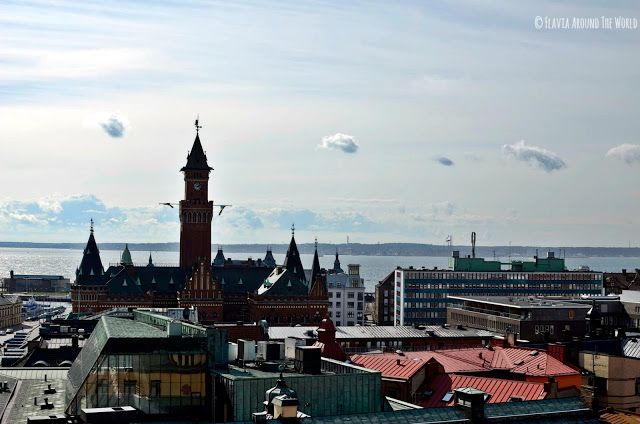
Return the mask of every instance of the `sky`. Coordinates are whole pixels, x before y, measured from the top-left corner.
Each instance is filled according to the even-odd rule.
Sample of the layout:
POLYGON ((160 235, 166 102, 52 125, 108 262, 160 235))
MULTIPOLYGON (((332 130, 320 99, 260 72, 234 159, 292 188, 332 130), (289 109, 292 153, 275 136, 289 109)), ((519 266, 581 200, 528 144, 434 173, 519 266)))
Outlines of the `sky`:
POLYGON ((640 54, 640 6, 637 2, 553 1, 344 2, 216 1, 8 1, 0 4, 0 241, 84 242, 93 217, 99 242, 173 242, 179 239, 178 211, 158 204, 181 200, 185 186, 180 171, 195 137, 194 119, 200 117, 200 134, 212 171, 209 192, 215 202, 232 205, 213 221, 212 243, 287 243, 292 222, 299 242, 343 243, 412 242, 443 244, 450 233, 454 244, 467 244, 472 230, 478 232, 478 245, 640 246, 640 54), (628 28, 603 28, 605 21, 627 17, 628 28), (565 28, 574 19, 593 18, 590 28, 565 28))

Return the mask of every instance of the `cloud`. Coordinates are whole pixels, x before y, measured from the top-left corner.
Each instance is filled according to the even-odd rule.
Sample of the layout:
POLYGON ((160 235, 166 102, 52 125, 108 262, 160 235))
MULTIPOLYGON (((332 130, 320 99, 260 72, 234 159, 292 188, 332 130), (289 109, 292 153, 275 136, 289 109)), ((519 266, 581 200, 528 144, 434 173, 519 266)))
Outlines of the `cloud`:
POLYGON ((446 157, 442 156, 444 157, 440 157, 436 158, 436 161, 442 165, 447 167, 454 166, 454 162, 450 159, 446 157))
POLYGON ((636 144, 622 144, 612 148, 606 153, 606 157, 611 158, 622 160, 629 165, 636 163, 640 163, 640 145, 636 144))
POLYGON ((455 205, 449 201, 442 201, 444 202, 431 203, 431 207, 434 217, 443 216, 447 216, 449 217, 453 215, 455 209, 455 205))
POLYGON ((359 148, 359 146, 354 136, 349 135, 340 133, 335 134, 330 136, 323 137, 321 143, 318 147, 324 149, 342 150, 345 153, 356 153, 359 148))
POLYGON ((546 172, 556 171, 566 167, 566 163, 558 156, 552 152, 540 147, 526 144, 524 140, 522 140, 514 144, 505 144, 502 149, 505 156, 518 160, 530 163, 533 163, 546 172))
POLYGON ((125 130, 125 124, 122 119, 115 115, 111 115, 106 119, 99 122, 100 127, 112 138, 119 138, 123 137, 125 130))

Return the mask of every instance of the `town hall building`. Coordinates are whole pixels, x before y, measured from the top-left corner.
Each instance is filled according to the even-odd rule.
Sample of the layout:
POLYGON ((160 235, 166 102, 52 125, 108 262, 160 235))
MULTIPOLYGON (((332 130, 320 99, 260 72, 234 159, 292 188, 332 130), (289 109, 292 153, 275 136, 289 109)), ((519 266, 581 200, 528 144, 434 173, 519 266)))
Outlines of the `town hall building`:
POLYGON ((156 266, 150 254, 148 263, 143 265, 133 263, 129 249, 125 246, 120 263, 104 268, 94 234, 93 222, 80 265, 77 269, 75 281, 71 288, 73 312, 97 312, 114 308, 138 307, 143 308, 197 308, 199 320, 203 323, 235 322, 239 321, 254 322, 264 319, 271 325, 286 325, 319 322, 328 312, 328 299, 325 270, 320 269, 317 248, 310 274, 305 273, 293 232, 283 265, 277 265, 270 250, 263 260, 234 261, 225 259, 221 248, 212 263, 211 256, 211 228, 214 204, 209 198, 209 176, 212 171, 197 133, 185 166, 181 168, 185 184, 184 199, 179 202, 180 236, 179 266, 156 266))

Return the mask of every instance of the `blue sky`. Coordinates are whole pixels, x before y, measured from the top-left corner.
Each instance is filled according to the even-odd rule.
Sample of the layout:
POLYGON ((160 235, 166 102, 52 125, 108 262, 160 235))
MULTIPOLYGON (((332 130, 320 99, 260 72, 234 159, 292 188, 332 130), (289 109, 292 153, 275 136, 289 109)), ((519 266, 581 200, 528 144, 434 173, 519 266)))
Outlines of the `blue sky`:
POLYGON ((86 238, 89 218, 94 217, 100 241, 178 241, 177 212, 157 204, 182 198, 183 184, 179 171, 194 137, 193 120, 198 113, 203 125, 200 136, 214 170, 210 190, 216 203, 233 203, 213 225, 213 243, 286 242, 293 221, 300 241, 345 242, 397 241, 443 243, 447 234, 464 243, 473 230, 482 244, 594 245, 619 246, 640 245, 640 101, 635 87, 640 86, 640 30, 536 30, 535 17, 640 17, 640 7, 634 2, 486 2, 256 2, 191 1, 125 2, 5 1, 0 4, 0 202, 0 240, 81 242, 86 238))

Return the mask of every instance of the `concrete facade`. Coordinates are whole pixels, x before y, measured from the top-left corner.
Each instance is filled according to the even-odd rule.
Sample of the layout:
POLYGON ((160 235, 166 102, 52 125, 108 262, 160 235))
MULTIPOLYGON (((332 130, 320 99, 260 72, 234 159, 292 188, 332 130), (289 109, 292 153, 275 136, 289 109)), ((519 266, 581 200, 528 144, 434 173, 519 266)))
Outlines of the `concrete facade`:
POLYGON ((335 322, 337 326, 351 326, 364 324, 364 291, 365 293, 364 281, 360 276, 359 269, 361 265, 353 264, 348 264, 348 273, 333 273, 327 275, 327 284, 329 303, 329 317, 335 322))
POLYGON ((617 409, 635 410, 640 407, 640 359, 617 356, 586 351, 582 351, 579 355, 580 366, 592 374, 585 377, 585 386, 592 389, 599 408, 611 407, 617 409))

